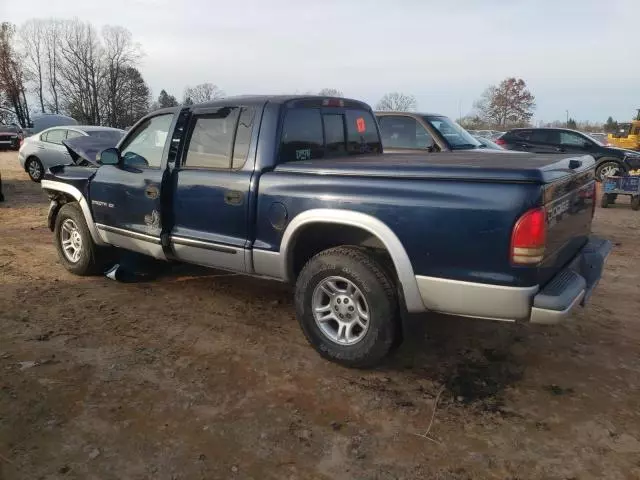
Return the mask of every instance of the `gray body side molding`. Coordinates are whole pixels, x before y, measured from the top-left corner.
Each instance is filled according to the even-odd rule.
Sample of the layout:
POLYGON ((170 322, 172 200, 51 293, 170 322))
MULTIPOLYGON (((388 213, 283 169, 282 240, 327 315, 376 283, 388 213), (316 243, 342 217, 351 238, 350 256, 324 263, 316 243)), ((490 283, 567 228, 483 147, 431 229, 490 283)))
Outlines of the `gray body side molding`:
POLYGON ((65 193, 71 195, 79 204, 84 215, 90 233, 94 242, 99 245, 106 245, 99 233, 93 220, 88 203, 83 194, 75 187, 66 183, 49 180, 41 180, 41 188, 44 190, 56 191, 65 193))
POLYGON ((283 235, 280 247, 279 259, 280 271, 278 275, 272 275, 282 278, 286 281, 290 281, 289 262, 290 250, 294 244, 295 238, 305 225, 316 223, 326 223, 347 225, 360 228, 367 231, 379 239, 385 247, 392 258, 402 289, 406 306, 409 312, 423 312, 425 309, 410 260, 402 244, 396 235, 388 226, 378 219, 369 215, 348 210, 334 209, 313 209, 304 212, 294 217, 287 227, 283 235))

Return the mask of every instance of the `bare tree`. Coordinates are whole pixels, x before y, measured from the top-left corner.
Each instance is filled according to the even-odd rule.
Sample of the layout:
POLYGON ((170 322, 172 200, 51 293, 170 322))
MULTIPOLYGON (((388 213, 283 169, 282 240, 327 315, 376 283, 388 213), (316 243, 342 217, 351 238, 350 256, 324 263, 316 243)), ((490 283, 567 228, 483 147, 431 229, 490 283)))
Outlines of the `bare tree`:
POLYGON ((0 106, 11 108, 15 114, 17 120, 22 127, 28 127, 30 123, 29 111, 24 84, 24 73, 14 47, 14 43, 15 25, 4 21, 0 26, 0 106))
POLYGON ((123 97, 127 94, 125 90, 125 82, 132 80, 126 77, 124 72, 128 69, 133 68, 140 56, 139 46, 133 43, 131 34, 127 29, 117 26, 107 26, 102 29, 103 52, 103 83, 101 91, 101 100, 103 120, 106 124, 113 126, 119 125, 122 114, 123 97))
POLYGON ((19 34, 21 41, 24 61, 23 64, 27 73, 35 81, 35 90, 37 94, 41 110, 44 114, 45 110, 44 83, 44 78, 46 67, 45 42, 45 34, 44 21, 37 19, 31 19, 21 26, 19 34))
POLYGON ((54 113, 60 113, 59 96, 59 72, 61 61, 61 52, 60 54, 63 24, 60 20, 54 19, 49 19, 44 26, 44 47, 46 58, 47 71, 46 75, 48 87, 48 91, 51 96, 51 100, 49 104, 49 109, 54 113))
POLYGON ((413 95, 409 95, 397 92, 386 93, 377 104, 375 109, 382 111, 412 111, 416 109, 417 105, 416 99, 413 95))
POLYGON ((184 93, 184 103, 189 105, 189 99, 192 103, 191 104, 201 103, 225 97, 225 93, 215 85, 210 83, 203 83, 192 87, 187 86, 184 93))
POLYGON ((95 125, 101 125, 100 92, 103 80, 102 49, 95 30, 91 24, 74 20, 65 22, 60 43, 61 61, 59 68, 59 90, 64 96, 64 107, 70 115, 80 122, 95 125))
POLYGON ((318 93, 318 95, 322 96, 333 97, 344 97, 343 92, 337 89, 333 88, 322 88, 318 93))
POLYGON ((491 124, 503 128, 509 126, 524 126, 531 120, 535 106, 535 98, 528 89, 524 80, 512 77, 504 80, 498 85, 489 86, 484 92, 480 100, 475 103, 475 107, 482 119, 491 124))

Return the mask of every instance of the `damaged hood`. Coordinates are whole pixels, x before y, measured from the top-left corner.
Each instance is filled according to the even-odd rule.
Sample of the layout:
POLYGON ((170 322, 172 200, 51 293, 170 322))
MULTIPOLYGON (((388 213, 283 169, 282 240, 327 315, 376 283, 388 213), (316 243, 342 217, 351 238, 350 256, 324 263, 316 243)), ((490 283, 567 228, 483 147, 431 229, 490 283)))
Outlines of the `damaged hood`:
POLYGON ((72 160, 74 164, 82 166, 93 166, 98 167, 101 163, 96 159, 99 153, 108 148, 114 147, 118 144, 112 140, 96 137, 84 136, 63 140, 62 142, 69 152, 72 160))

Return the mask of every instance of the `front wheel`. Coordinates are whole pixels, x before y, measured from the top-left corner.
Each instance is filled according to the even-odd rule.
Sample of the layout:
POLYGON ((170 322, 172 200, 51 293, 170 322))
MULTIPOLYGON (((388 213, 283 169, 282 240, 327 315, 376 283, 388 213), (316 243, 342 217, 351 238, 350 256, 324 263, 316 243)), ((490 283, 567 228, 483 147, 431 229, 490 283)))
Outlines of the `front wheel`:
POLYGON ((106 252, 94 243, 81 210, 77 203, 67 203, 61 207, 56 218, 54 232, 55 243, 59 259, 65 268, 74 274, 83 276, 97 274, 103 269, 108 259, 106 252))
POLYGON ((601 182, 605 180, 606 178, 614 176, 618 176, 624 173, 624 170, 618 162, 612 161, 605 161, 597 167, 596 172, 596 179, 601 182))
POLYGON ((306 337, 313 347, 325 358, 350 367, 366 368, 376 365, 388 354, 398 333, 398 303, 392 281, 377 259, 365 250, 357 247, 336 247, 317 254, 305 265, 296 282, 295 302, 297 318, 306 337))

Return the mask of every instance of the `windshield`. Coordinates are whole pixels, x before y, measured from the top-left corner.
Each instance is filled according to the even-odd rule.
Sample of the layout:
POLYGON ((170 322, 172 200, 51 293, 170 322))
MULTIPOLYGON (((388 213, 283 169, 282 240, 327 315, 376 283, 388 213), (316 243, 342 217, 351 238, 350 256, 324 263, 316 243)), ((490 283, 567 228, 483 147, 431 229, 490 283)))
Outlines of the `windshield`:
POLYGON ((457 123, 446 117, 440 116, 425 116, 424 119, 436 130, 441 134, 452 150, 469 149, 479 148, 482 145, 478 141, 459 125, 457 123))

